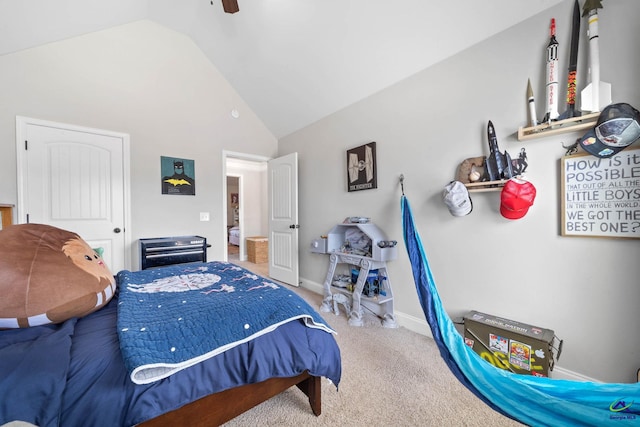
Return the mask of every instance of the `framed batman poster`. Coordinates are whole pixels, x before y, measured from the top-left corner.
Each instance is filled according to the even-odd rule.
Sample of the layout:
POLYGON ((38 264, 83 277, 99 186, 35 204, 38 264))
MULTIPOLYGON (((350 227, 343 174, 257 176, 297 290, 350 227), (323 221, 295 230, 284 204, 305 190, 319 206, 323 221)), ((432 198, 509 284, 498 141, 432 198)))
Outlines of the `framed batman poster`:
POLYGON ((350 192, 377 188, 376 146, 376 142, 369 143, 349 150, 347 150, 347 163, 348 191, 350 192))
POLYGON ((175 195, 195 195, 195 172, 194 161, 190 160, 161 156, 162 194, 175 195))

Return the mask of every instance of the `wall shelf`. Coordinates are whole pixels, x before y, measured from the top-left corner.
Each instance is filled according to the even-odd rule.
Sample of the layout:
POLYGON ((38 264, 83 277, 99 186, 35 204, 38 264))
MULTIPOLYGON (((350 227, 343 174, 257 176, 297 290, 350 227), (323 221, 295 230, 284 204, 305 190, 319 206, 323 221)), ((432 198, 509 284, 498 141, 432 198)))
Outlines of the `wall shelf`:
MULTIPOLYGON (((545 123, 532 127, 519 127, 517 137, 519 141, 532 139, 578 131, 590 128, 595 125, 600 114, 599 112, 595 112, 577 117, 545 123)), ((458 170, 457 179, 463 183, 469 192, 488 192, 501 191, 507 180, 486 181, 478 182, 465 182, 469 172, 461 173, 462 163, 458 170)), ((471 158, 465 161, 475 160, 475 163, 479 163, 481 158, 484 162, 484 157, 471 158)))
POLYGON ((538 138, 577 131, 587 129, 593 126, 597 120, 601 112, 597 112, 577 117, 545 123, 532 127, 519 127, 517 137, 519 141, 538 138))
POLYGON ((481 192, 500 191, 505 184, 509 180, 498 180, 494 181, 486 181, 470 183, 463 183, 467 188, 468 192, 472 193, 475 192, 481 192))

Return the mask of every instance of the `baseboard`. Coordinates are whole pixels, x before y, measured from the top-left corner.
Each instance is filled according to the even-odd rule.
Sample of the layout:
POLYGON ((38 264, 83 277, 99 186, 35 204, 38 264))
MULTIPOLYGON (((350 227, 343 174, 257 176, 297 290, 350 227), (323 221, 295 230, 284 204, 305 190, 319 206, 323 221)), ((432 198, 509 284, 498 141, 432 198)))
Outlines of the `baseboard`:
POLYGON ((324 292, 323 285, 320 284, 301 277, 299 280, 300 280, 300 286, 311 291, 322 295, 324 292))
POLYGON ((406 328, 411 331, 428 337, 433 339, 430 327, 426 320, 422 318, 417 318, 417 317, 400 312, 395 311, 395 315, 399 325, 406 328))
MULTIPOLYGON (((424 318, 420 318, 400 312, 395 311, 395 314, 398 325, 406 328, 411 331, 428 337, 433 339, 429 325, 424 318)), ((599 382, 598 380, 563 368, 556 364, 550 376, 552 379, 561 379, 588 382, 599 382)), ((302 278, 300 279, 301 287, 322 295, 324 292, 324 285, 302 278)))
POLYGON ((583 375, 582 374, 565 369, 556 365, 550 375, 551 378, 556 379, 570 380, 574 381, 589 382, 600 382, 600 381, 590 377, 583 375))

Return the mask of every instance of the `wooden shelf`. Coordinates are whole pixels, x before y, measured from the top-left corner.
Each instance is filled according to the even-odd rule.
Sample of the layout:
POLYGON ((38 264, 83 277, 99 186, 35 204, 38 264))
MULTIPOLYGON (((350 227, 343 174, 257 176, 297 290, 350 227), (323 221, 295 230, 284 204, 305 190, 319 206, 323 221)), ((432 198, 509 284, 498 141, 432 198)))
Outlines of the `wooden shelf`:
POLYGON ((519 141, 538 138, 582 130, 592 127, 598 119, 600 112, 597 112, 563 120, 553 121, 533 127, 520 127, 518 130, 518 135, 517 137, 519 141))
POLYGON ((509 180, 499 180, 495 181, 488 181, 469 183, 464 183, 470 193, 475 192, 481 192, 500 191, 505 184, 509 180))
MULTIPOLYGON (((601 113, 597 112, 563 120, 559 120, 546 123, 533 127, 519 127, 517 136, 519 141, 578 131, 591 128, 596 122, 601 113)), ((468 175, 468 170, 461 171, 462 166, 467 162, 474 160, 476 164, 484 161, 484 157, 478 157, 465 160, 458 168, 457 179, 463 183, 469 192, 488 192, 501 191, 507 180, 486 181, 478 182, 465 182, 468 175)))

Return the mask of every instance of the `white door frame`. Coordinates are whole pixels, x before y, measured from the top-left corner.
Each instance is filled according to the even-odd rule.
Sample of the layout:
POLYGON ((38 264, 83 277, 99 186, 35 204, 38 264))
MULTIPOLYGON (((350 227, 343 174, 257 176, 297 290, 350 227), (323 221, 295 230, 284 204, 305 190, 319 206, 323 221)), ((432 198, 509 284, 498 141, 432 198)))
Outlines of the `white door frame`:
POLYGON ((124 237, 124 263, 125 269, 131 269, 131 237, 133 233, 131 224, 130 163, 130 138, 128 134, 100 129, 86 127, 20 116, 16 116, 16 136, 17 158, 17 224, 26 223, 25 200, 25 177, 26 151, 23 149, 26 138, 25 131, 28 125, 36 125, 61 128, 79 132, 94 133, 110 136, 122 139, 123 143, 123 194, 124 222, 123 229, 125 230, 124 237))
MULTIPOLYGON (((228 196, 226 183, 227 171, 227 159, 236 159, 261 163, 268 162, 272 158, 264 156, 231 151, 227 150, 222 150, 222 182, 224 183, 222 191, 222 210, 224 219, 221 225, 224 238, 223 239, 224 245, 228 245, 228 222, 226 218, 228 196)), ((246 250, 243 256, 244 246, 244 210, 242 200, 239 200, 239 214, 240 238, 240 244, 239 248, 241 261, 246 261, 246 250)), ((239 185, 240 186, 239 193, 241 199, 243 197, 242 184, 242 179, 240 176, 239 185)), ((228 253, 225 248, 223 259, 224 261, 228 261, 228 253)))

